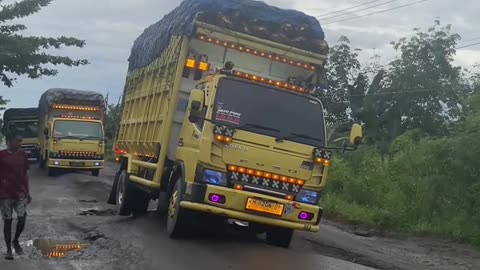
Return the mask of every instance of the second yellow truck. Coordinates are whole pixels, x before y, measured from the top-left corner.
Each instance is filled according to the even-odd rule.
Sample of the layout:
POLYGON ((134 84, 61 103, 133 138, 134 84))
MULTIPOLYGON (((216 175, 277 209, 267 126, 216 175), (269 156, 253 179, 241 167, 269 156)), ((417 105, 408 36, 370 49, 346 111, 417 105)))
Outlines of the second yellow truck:
POLYGON ((39 130, 40 152, 40 166, 46 170, 48 175, 52 176, 56 175, 59 170, 84 170, 91 171, 93 176, 98 176, 101 170, 104 166, 104 153, 105 143, 103 125, 105 102, 103 96, 99 93, 92 91, 86 91, 70 89, 50 89, 43 94, 39 102, 39 130))
MULTIPOLYGON (((160 22, 148 28, 135 43, 130 60, 130 67, 124 91, 121 118, 115 149, 123 153, 110 197, 109 202, 118 205, 120 215, 140 215, 146 212, 150 200, 158 199, 158 212, 167 214, 167 231, 171 237, 181 237, 197 229, 200 223, 218 219, 239 221, 266 234, 267 243, 288 248, 294 230, 318 232, 323 210, 318 206, 322 190, 326 184, 332 153, 327 147, 322 102, 311 95, 321 88, 328 49, 319 24, 315 19, 299 12, 277 9, 256 1, 237 1, 191 0, 185 2, 160 22), (188 22, 182 21, 182 15, 188 22)), ((360 126, 354 125, 351 136, 351 143, 359 143, 362 136, 360 126)))

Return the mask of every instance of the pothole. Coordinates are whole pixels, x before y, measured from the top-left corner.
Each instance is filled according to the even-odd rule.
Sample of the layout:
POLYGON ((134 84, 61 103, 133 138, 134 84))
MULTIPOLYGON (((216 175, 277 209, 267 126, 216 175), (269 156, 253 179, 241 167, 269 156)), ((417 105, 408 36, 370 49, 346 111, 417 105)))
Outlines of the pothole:
POLYGON ((67 240, 63 241, 59 240, 43 239, 35 239, 33 242, 33 246, 42 253, 42 255, 46 256, 49 258, 65 258, 69 252, 73 252, 78 251, 87 247, 91 244, 85 241, 67 240))
POLYGON ((78 200, 79 203, 98 203, 98 201, 96 200, 78 200))
POLYGON ((101 210, 97 209, 87 209, 89 210, 85 210, 79 213, 78 215, 85 216, 114 216, 116 215, 116 211, 112 209, 101 210))

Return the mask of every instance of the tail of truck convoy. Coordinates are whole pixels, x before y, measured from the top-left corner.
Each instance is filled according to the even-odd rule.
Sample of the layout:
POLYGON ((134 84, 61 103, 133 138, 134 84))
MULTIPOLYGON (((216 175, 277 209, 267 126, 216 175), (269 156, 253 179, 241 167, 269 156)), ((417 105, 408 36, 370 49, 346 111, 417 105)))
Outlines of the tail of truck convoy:
POLYGON ((37 161, 39 156, 38 121, 39 123, 38 114, 38 108, 12 108, 5 111, 4 115, 3 124, 3 133, 5 134, 10 133, 22 136, 22 142, 21 146, 22 150, 26 152, 30 161, 37 161))
MULTIPOLYGON (((294 230, 319 231, 322 210, 318 205, 322 190, 326 183, 332 153, 326 145, 325 125, 322 103, 312 95, 324 86, 326 55, 329 49, 317 19, 296 11, 279 9, 258 1, 187 0, 157 23, 149 27, 135 42, 129 62, 130 66, 124 91, 121 119, 115 148, 123 153, 108 203, 117 204, 120 215, 140 215, 146 213, 150 200, 158 199, 158 213, 167 215, 167 231, 171 237, 181 237, 199 228, 201 222, 224 221, 231 220, 245 222, 259 232, 266 232, 268 243, 288 248, 294 230)), ((358 143, 362 137, 361 126, 353 125, 350 142, 358 143)))
POLYGON ((42 94, 39 104, 39 114, 40 166, 46 170, 49 176, 55 175, 59 169, 82 170, 90 170, 93 176, 98 176, 100 171, 104 166, 105 141, 104 136, 103 121, 105 109, 105 101, 103 96, 99 93, 91 91, 85 91, 69 89, 51 89, 42 94))

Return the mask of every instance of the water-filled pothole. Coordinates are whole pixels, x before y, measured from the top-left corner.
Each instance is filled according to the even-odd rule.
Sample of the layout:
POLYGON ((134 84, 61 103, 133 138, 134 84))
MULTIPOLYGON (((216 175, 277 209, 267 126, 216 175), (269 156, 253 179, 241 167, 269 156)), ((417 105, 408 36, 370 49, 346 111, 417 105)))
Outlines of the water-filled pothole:
POLYGON ((67 253, 80 250, 89 246, 90 244, 84 241, 80 241, 68 240, 64 241, 45 239, 35 239, 33 242, 34 247, 35 247, 45 256, 52 258, 62 258, 66 257, 67 253))

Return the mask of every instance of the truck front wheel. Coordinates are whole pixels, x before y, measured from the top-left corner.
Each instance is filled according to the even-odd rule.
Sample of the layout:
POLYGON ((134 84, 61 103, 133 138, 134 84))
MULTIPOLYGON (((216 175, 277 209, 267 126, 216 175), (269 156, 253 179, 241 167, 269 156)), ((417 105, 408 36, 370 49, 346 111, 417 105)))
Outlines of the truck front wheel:
POLYGON ((267 229, 266 236, 266 240, 268 244, 284 248, 289 248, 293 235, 293 231, 292 229, 288 229, 275 227, 271 227, 267 229))
POLYGON ((188 223, 194 222, 190 218, 191 214, 188 210, 180 207, 181 197, 182 199, 182 179, 178 179, 170 195, 168 211, 167 222, 167 232, 171 238, 180 238, 186 236, 188 229, 188 223))
POLYGON ((92 176, 97 177, 99 176, 100 172, 100 170, 99 169, 95 169, 91 171, 92 175, 92 176))

